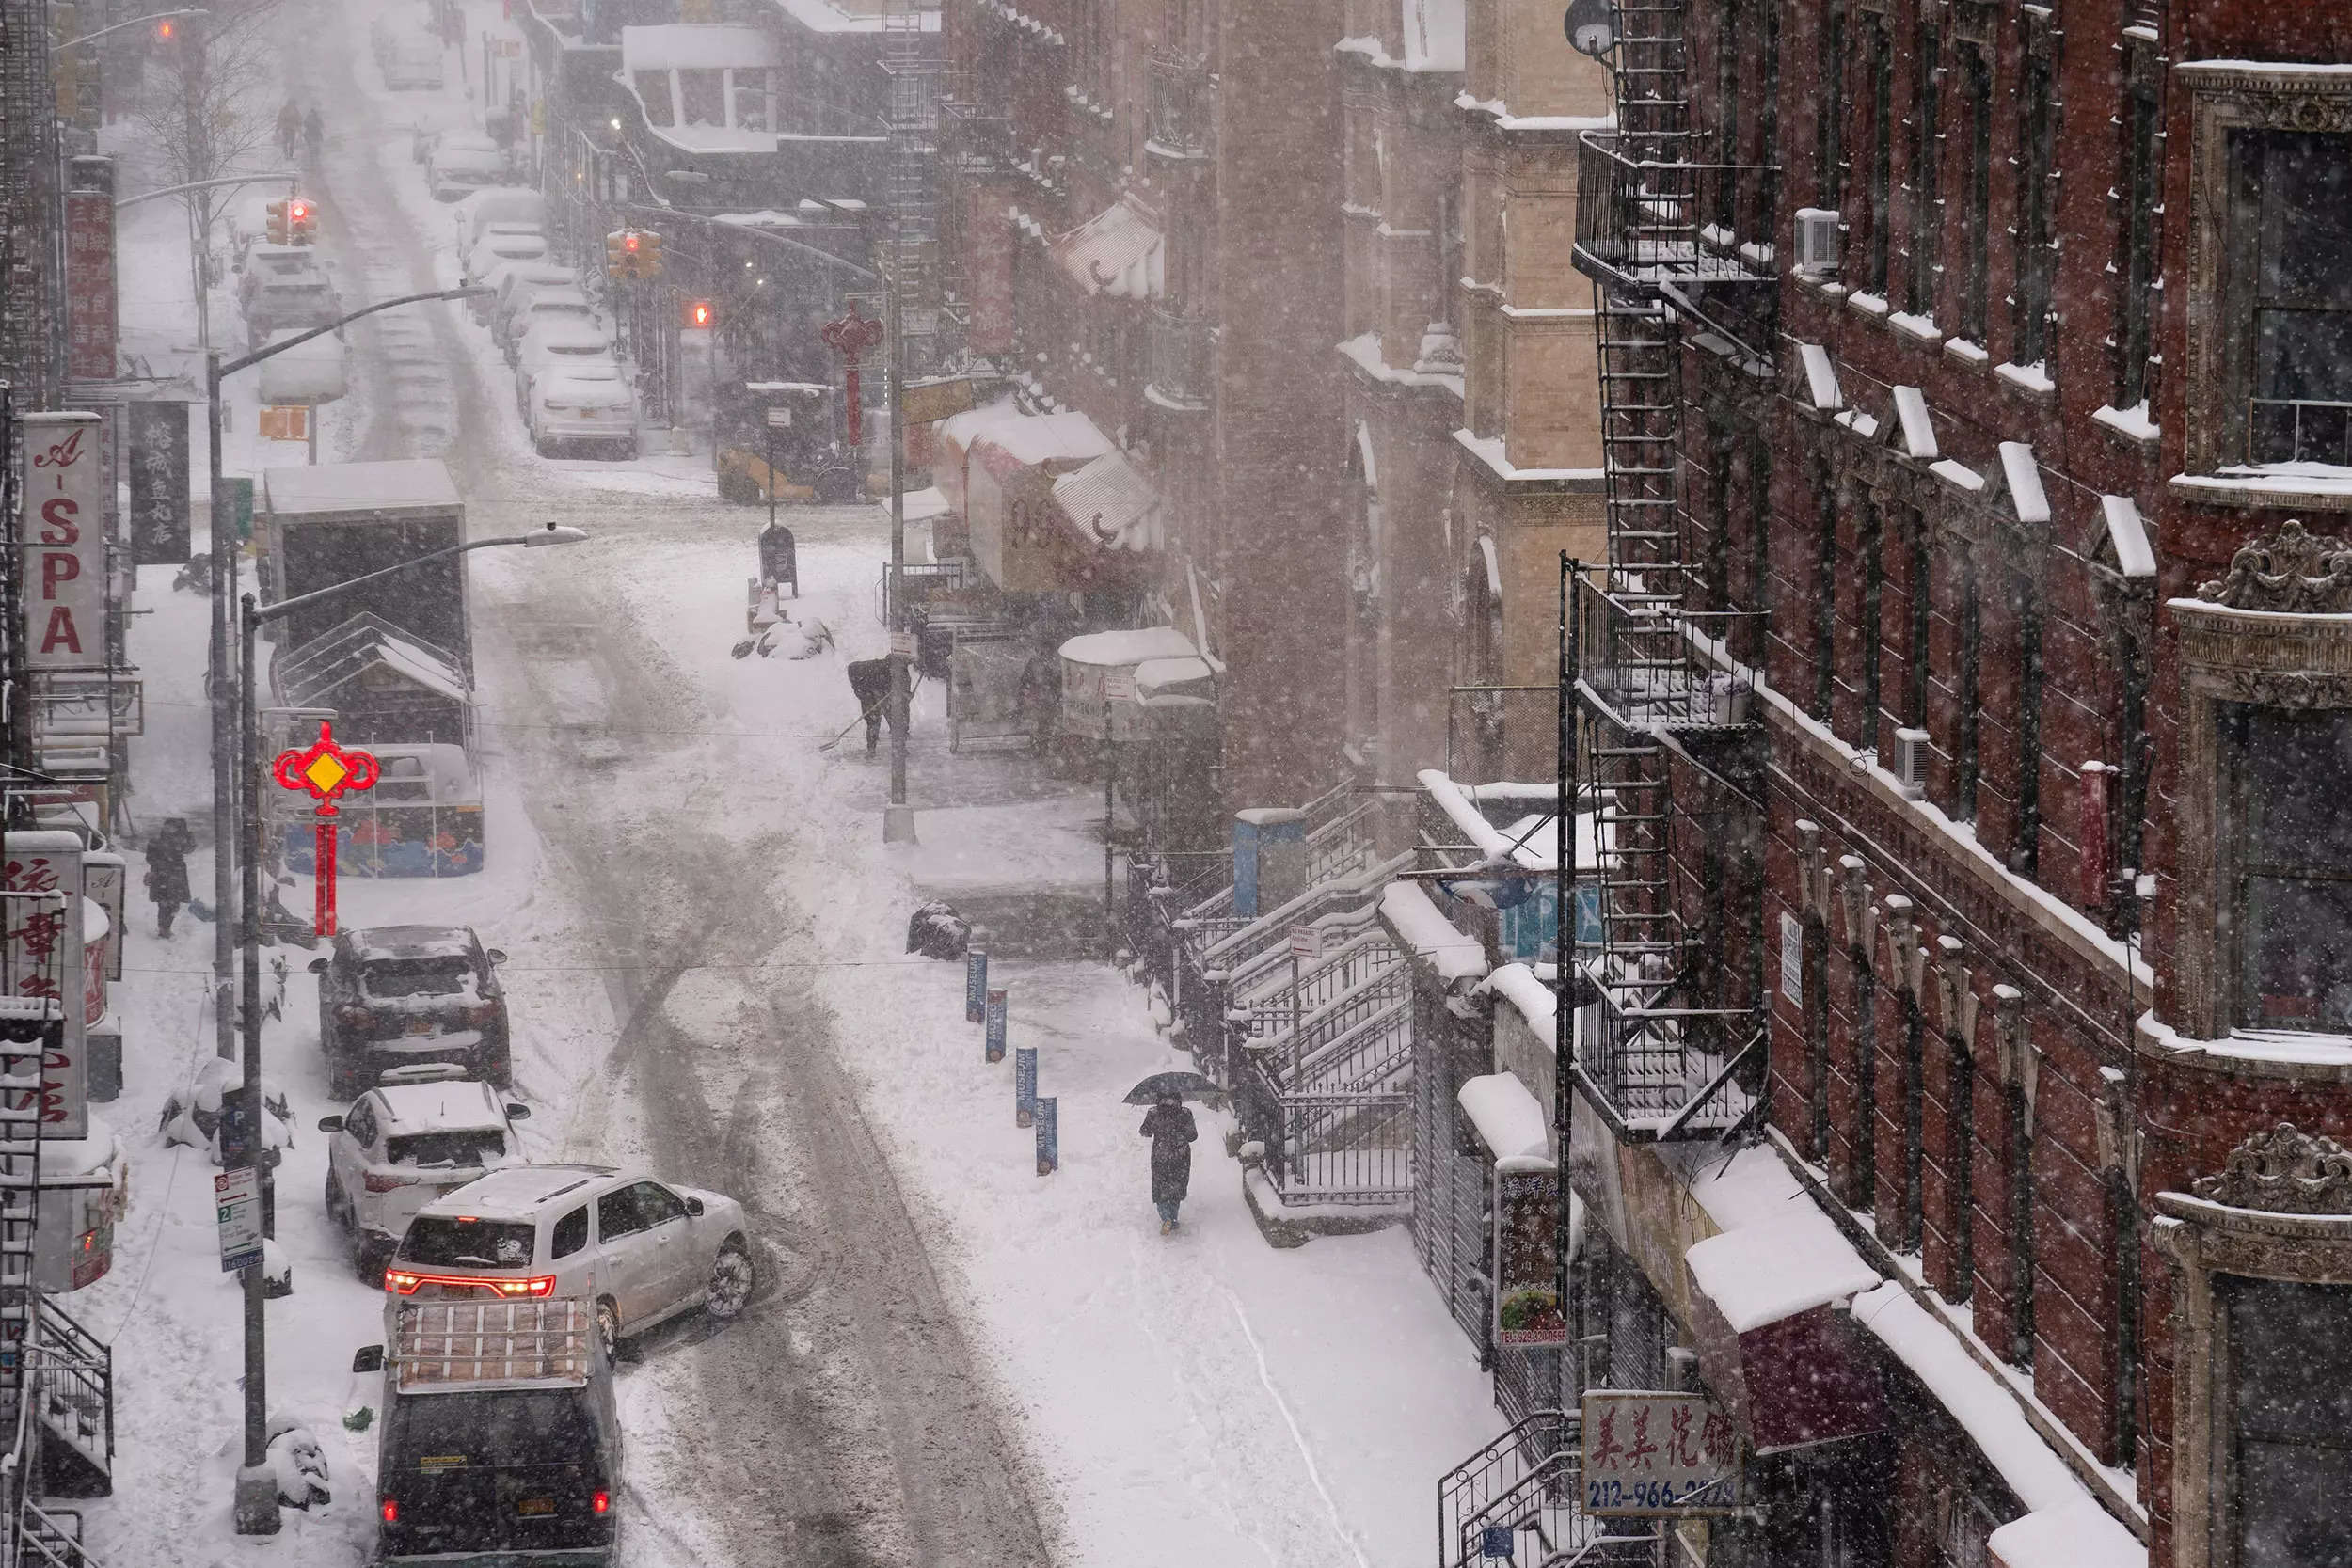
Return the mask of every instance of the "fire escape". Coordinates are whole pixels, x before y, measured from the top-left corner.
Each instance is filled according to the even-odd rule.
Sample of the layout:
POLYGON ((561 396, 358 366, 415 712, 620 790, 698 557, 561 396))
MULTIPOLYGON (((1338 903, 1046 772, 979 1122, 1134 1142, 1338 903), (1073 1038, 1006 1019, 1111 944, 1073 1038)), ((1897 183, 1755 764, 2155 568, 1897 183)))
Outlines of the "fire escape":
POLYGON ((1701 161, 1704 135, 1692 127, 1682 4, 1625 5, 1608 60, 1616 87, 1619 126, 1581 137, 1576 265, 1595 280, 1608 558, 1598 571, 1562 571, 1572 686, 1580 720, 1568 784, 1596 802, 1599 939, 1578 942, 1563 986, 1581 1010, 1573 1078, 1619 1137, 1643 1141, 1722 1135, 1744 1122, 1758 1105, 1767 1016, 1758 970, 1727 961, 1724 885, 1741 818, 1756 811, 1749 788, 1762 615, 1728 608, 1727 584, 1707 580, 1683 493, 1684 355, 1694 348, 1753 373, 1770 366, 1773 278, 1770 214, 1757 213, 1768 170, 1701 161))
POLYGON ((934 372, 941 359, 936 170, 939 163, 941 64, 937 9, 908 0, 898 0, 884 28, 882 63, 889 82, 888 248, 883 260, 894 280, 904 375, 916 380, 934 372))
POLYGON ((63 373, 62 239, 56 182, 59 168, 55 90, 51 76, 47 7, 33 0, 0 0, 0 380, 13 384, 17 410, 54 408, 63 373))

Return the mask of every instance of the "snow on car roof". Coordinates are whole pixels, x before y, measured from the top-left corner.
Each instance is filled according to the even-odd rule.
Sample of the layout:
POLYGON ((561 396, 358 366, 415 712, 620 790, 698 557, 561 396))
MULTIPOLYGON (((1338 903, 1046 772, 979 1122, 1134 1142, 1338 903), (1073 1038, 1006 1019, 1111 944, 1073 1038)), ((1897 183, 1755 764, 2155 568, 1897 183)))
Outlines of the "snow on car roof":
POLYGON ((389 1121, 400 1131, 503 1131, 507 1123, 502 1105, 487 1085, 475 1081, 458 1080, 382 1085, 376 1090, 389 1121))
POLYGON ((530 1219, 548 1201, 574 1189, 619 1174, 619 1167, 583 1164, 537 1164, 508 1167, 486 1175, 431 1202, 421 1212, 437 1215, 468 1214, 494 1218, 530 1219))
POLYGON ((473 937, 469 927, 419 925, 403 925, 364 928, 349 932, 352 949, 362 960, 380 959, 395 960, 472 956, 473 937))

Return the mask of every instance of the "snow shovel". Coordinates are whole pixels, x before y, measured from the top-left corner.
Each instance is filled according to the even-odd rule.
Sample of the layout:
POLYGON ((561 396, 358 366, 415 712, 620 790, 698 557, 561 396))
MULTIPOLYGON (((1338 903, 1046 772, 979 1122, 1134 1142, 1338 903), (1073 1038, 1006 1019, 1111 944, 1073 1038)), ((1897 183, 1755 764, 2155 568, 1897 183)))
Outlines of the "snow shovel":
MULTIPOLYGON (((883 698, 866 709, 833 737, 821 743, 818 748, 819 752, 829 752, 835 749, 843 739, 861 724, 889 699, 886 692, 883 698)), ((919 671, 909 689, 908 699, 911 708, 914 693, 919 689, 924 678, 919 671)))

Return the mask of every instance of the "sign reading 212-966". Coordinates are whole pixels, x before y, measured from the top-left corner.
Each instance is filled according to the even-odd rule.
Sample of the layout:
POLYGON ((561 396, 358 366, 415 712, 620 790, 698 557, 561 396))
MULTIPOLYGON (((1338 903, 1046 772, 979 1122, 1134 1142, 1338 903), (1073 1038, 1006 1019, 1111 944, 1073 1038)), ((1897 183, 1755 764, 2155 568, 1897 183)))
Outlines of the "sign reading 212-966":
POLYGON ((1581 1424, 1581 1476, 1584 1513, 1595 1515, 1644 1515, 1725 1513, 1739 1502, 1739 1443, 1728 1415, 1700 1393, 1588 1388, 1583 1395, 1581 1424))

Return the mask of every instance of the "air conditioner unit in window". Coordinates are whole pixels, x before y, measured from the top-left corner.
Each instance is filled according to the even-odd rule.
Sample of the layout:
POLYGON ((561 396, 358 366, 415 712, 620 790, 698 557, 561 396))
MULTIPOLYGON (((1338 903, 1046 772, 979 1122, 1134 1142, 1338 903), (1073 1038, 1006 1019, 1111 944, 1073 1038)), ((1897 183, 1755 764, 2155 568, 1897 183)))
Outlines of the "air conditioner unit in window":
POLYGON ((1839 265, 1840 214, 1836 210, 1803 208, 1796 212, 1795 265, 1800 274, 1820 276, 1835 273, 1839 265))
POLYGON ((1901 728, 1896 731, 1896 745, 1893 770, 1906 798, 1915 800, 1924 796, 1931 752, 1929 733, 1923 729, 1901 728))

